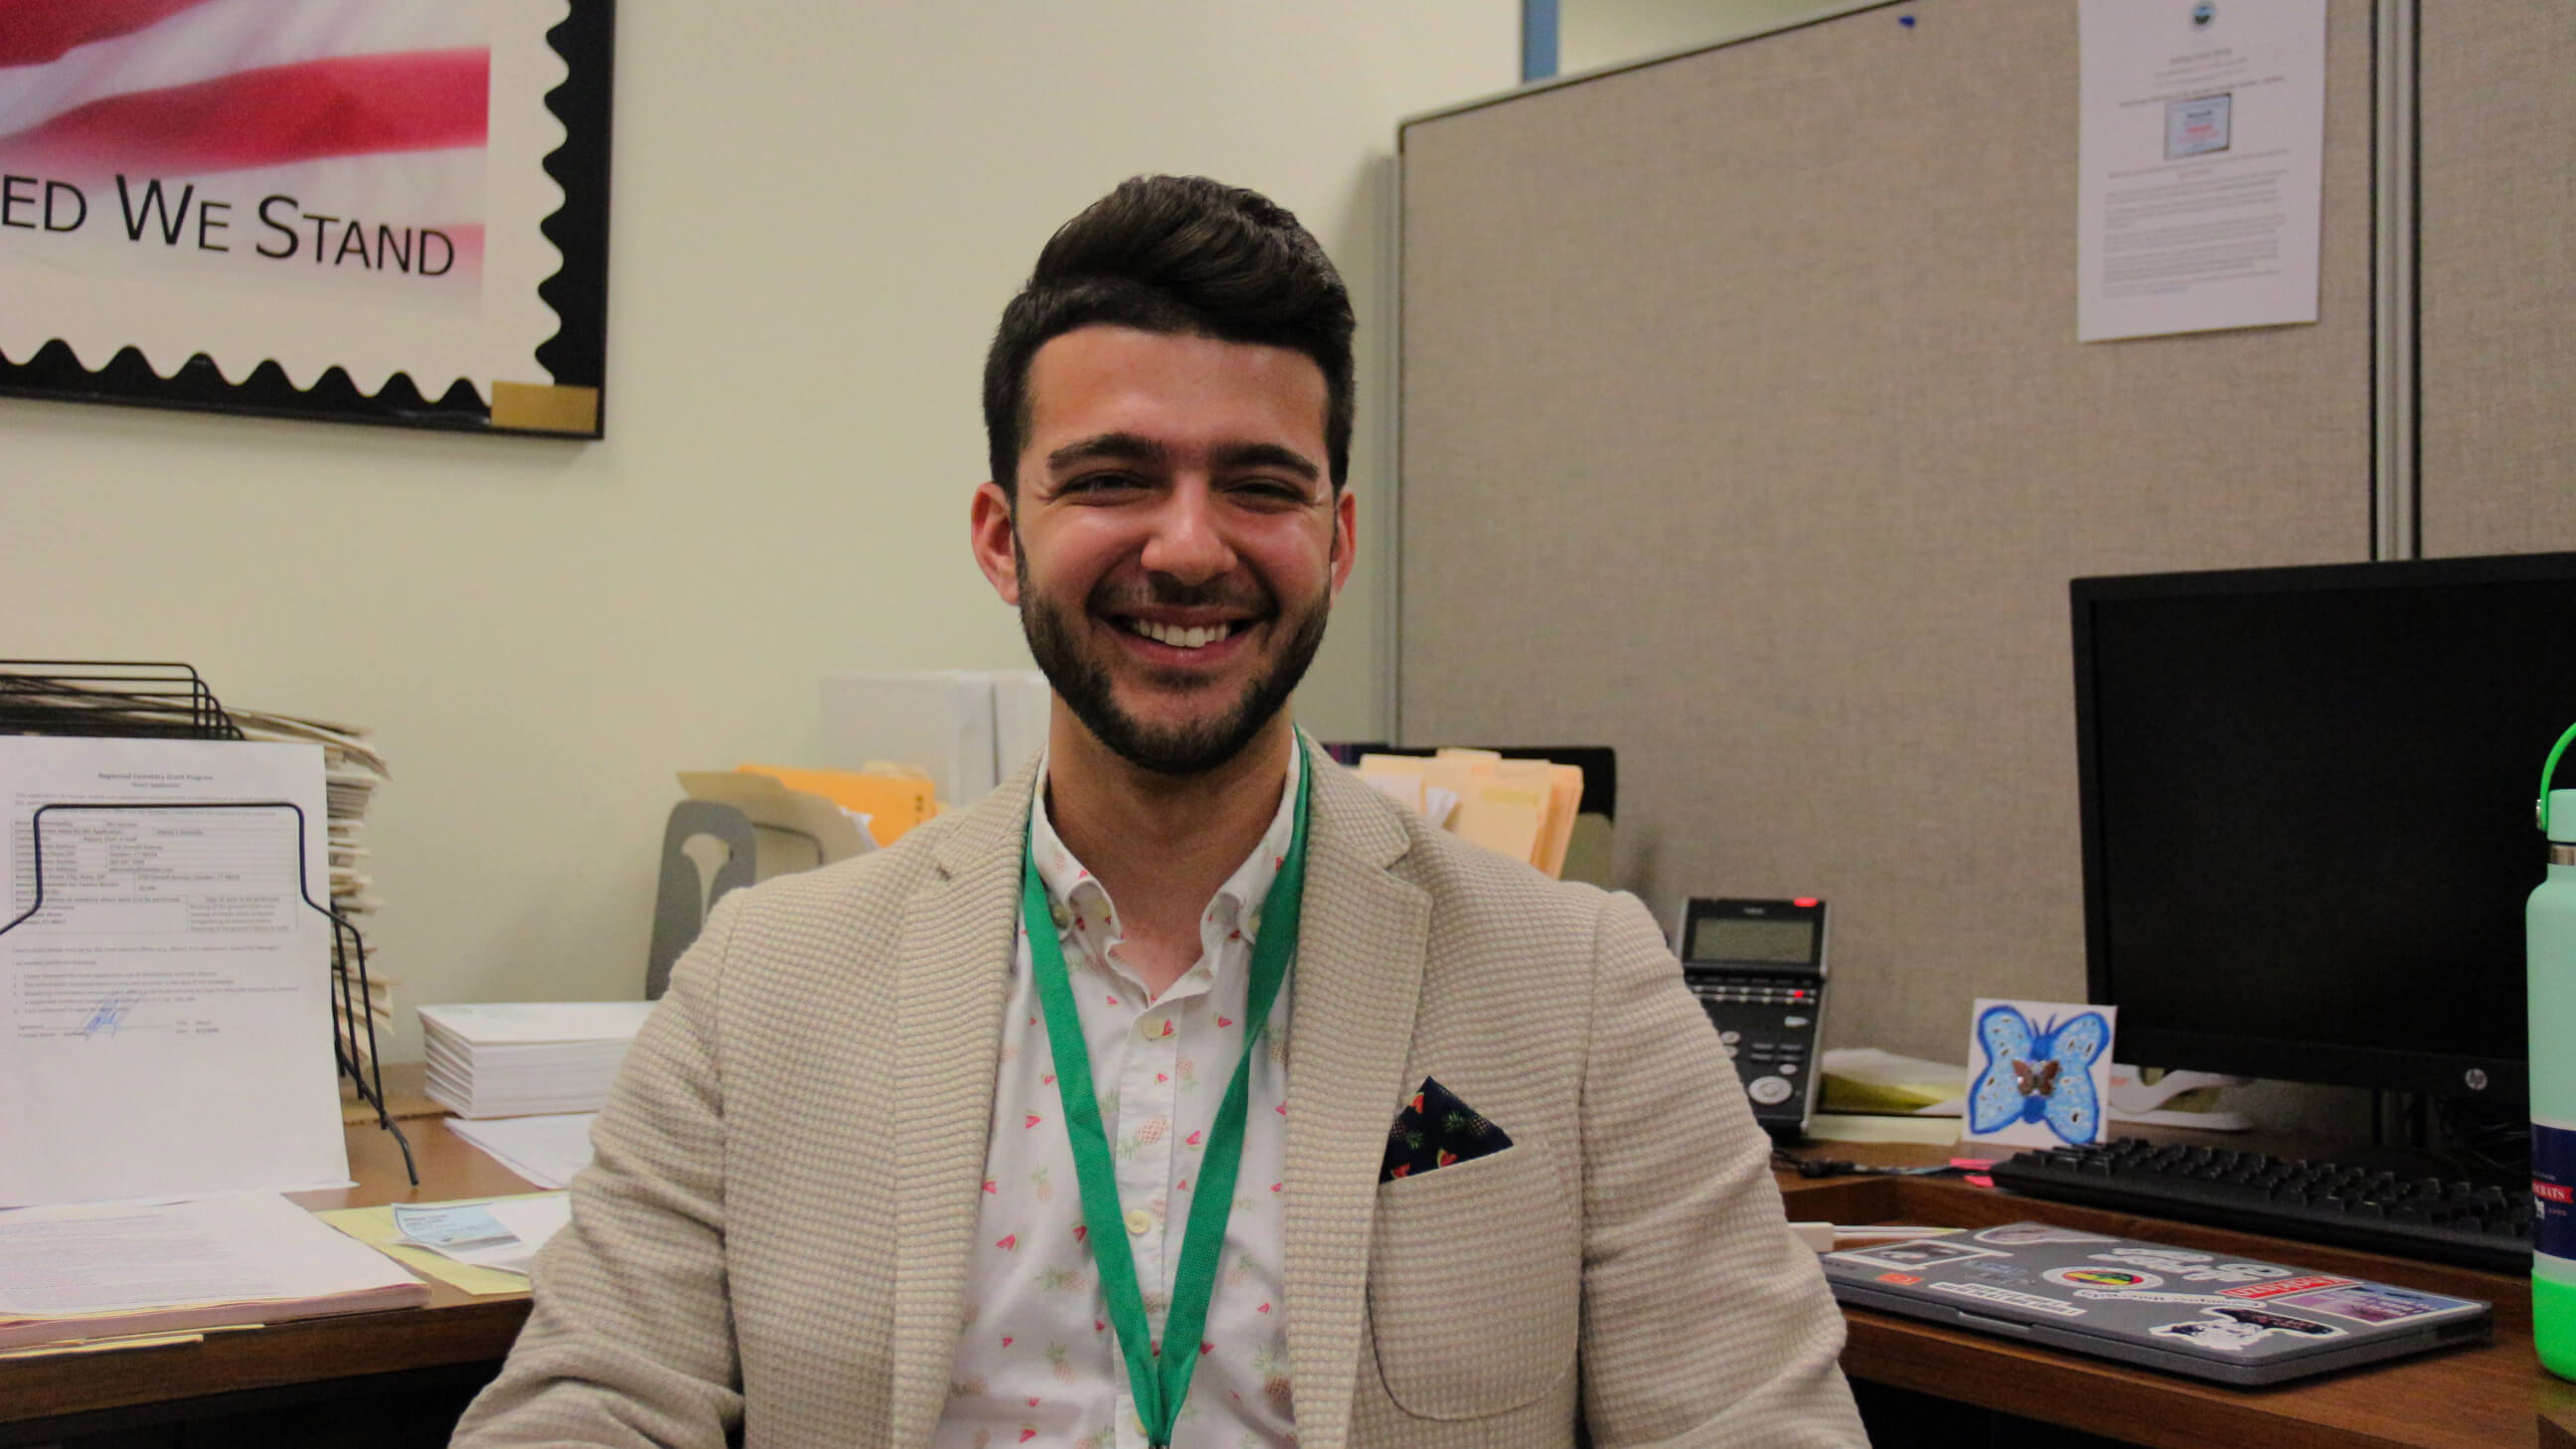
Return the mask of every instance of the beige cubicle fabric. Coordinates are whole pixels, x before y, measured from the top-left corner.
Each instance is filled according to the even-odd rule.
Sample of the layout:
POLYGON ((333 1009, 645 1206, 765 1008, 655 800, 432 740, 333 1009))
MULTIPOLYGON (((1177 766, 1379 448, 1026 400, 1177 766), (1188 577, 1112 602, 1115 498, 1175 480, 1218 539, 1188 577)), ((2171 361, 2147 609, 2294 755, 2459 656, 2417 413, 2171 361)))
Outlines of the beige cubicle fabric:
POLYGON ((2421 468, 2422 544, 2427 557, 2576 549, 2576 7, 2565 0, 2424 0, 2419 11, 2421 468))
POLYGON ((1403 130, 1399 729, 1406 742, 1606 742, 1619 750, 1618 876, 1666 918, 1688 894, 1823 895, 1833 901, 1836 985, 1828 1038, 1960 1060, 1975 995, 2083 999, 2084 971, 2067 580, 2085 574, 2361 560, 2370 548, 2370 3, 2331 0, 2321 324, 2115 343, 2076 343, 2077 38, 2074 6, 2018 0, 1944 0, 1877 9, 1411 122, 1403 130))

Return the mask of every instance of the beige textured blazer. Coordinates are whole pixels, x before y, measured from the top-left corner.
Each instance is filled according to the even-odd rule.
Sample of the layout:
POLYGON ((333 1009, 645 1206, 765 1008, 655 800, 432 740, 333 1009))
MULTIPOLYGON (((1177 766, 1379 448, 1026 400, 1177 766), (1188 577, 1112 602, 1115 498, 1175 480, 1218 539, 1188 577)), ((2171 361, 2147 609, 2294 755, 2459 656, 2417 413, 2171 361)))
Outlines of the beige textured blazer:
MULTIPOLYGON (((1595 1445, 1861 1446, 1865 1441, 1836 1363, 1843 1327, 1812 1254, 1787 1234, 1766 1151, 1721 1050, 1649 916, 1634 899, 1558 882, 1426 827, 1317 753, 1304 917, 1287 1051, 1294 1104, 1286 1146, 1285 1305, 1300 1446, 1569 1446, 1582 1419, 1595 1445), (1380 1185, 1388 1126, 1430 1074, 1514 1139, 1503 1151, 1380 1185)), ((539 1259, 532 1316, 501 1376, 459 1426, 459 1445, 922 1446, 940 1417, 961 1320, 1014 935, 1031 766, 980 805, 917 830, 896 848, 727 896, 644 1029, 595 1132, 597 1162, 573 1184, 573 1221, 539 1259)))

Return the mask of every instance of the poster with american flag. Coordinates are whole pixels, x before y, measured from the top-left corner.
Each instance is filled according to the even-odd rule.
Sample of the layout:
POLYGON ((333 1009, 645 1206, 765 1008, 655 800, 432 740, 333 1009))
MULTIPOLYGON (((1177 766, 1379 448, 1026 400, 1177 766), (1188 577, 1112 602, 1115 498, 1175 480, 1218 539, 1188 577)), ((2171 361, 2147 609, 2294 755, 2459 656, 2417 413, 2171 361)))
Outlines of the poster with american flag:
POLYGON ((609 0, 0 0, 0 390, 24 394, 472 429, 599 436, 605 316, 609 0))

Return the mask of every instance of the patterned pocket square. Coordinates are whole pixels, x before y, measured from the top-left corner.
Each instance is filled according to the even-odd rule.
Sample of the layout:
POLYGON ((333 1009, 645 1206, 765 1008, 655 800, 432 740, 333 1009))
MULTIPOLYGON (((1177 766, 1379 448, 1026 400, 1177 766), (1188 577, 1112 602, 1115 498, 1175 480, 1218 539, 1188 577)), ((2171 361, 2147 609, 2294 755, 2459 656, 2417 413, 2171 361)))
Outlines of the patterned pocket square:
POLYGON ((1509 1135, 1433 1079, 1428 1077, 1392 1123, 1379 1181, 1383 1183, 1496 1153, 1512 1145, 1509 1135))

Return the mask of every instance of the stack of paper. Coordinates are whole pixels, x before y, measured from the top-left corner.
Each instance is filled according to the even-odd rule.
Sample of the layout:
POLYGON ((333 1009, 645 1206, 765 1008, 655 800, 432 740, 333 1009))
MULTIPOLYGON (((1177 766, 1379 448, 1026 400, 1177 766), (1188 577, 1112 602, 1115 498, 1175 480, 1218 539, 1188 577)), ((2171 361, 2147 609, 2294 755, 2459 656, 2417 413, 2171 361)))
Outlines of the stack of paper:
POLYGON ((540 1188, 565 1189, 575 1175, 592 1161, 593 1151, 590 1130, 599 1115, 595 1112, 530 1116, 484 1122, 450 1119, 450 1129, 459 1137, 475 1145, 517 1175, 540 1188))
POLYGON ((1821 1056, 1823 1110, 1836 1113, 1873 1113, 1960 1117, 1969 1073, 1966 1067, 1898 1055, 1877 1048, 1846 1048, 1826 1050, 1821 1056))
MULTIPOLYGON (((371 731, 354 726, 237 709, 230 715, 249 740, 313 743, 322 748, 326 794, 326 829, 330 909, 349 919, 362 935, 372 930, 371 919, 382 904, 365 869, 369 854, 362 831, 377 789, 389 778, 389 765, 381 752, 368 742, 371 731)), ((380 1030, 391 1025, 391 1004, 376 947, 368 945, 365 965, 377 994, 375 1024, 380 1030)), ((341 1007, 340 981, 333 981, 334 1025, 344 1043, 350 1039, 350 1026, 341 1007)), ((359 1065, 365 1065, 372 1049, 363 1022, 354 1033, 359 1065)), ((346 938, 333 960, 345 960, 346 938)))
POLYGON ((1429 757, 1370 754, 1362 757, 1358 773, 1372 785, 1458 835, 1532 865, 1552 876, 1561 876, 1582 795, 1583 773, 1579 767, 1539 760, 1508 759, 1492 751, 1446 748, 1429 757))
POLYGON ((31 1208, 0 1215, 0 1349, 185 1331, 216 1326, 394 1309, 425 1303, 429 1288, 396 1263, 330 1228, 275 1194, 239 1194, 197 1201, 144 1206, 91 1204, 31 1208))
POLYGON ((647 1001, 608 1003, 519 1003, 422 1007, 428 1096, 462 1116, 476 1118, 595 1111, 602 1105, 629 1046, 653 1005, 647 1001))
POLYGON ((356 1064, 363 1068, 372 1063, 377 1034, 390 1033, 394 1023, 392 1000, 396 979, 370 971, 366 979, 366 989, 362 994, 352 973, 346 982, 336 973, 331 983, 334 1026, 344 1044, 354 1043, 356 1064), (349 1024, 351 1010, 364 997, 366 1021, 352 1031, 349 1024))

